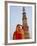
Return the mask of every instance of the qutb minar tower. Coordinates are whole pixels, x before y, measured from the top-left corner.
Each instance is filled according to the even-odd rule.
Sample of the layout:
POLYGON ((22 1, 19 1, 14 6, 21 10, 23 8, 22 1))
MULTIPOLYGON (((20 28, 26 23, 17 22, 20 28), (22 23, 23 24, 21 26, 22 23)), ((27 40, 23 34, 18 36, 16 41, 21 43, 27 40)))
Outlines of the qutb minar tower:
POLYGON ((25 10, 25 7, 23 7, 23 18, 22 19, 23 23, 24 35, 24 39, 29 39, 30 38, 29 33, 29 27, 27 22, 27 18, 25 10))

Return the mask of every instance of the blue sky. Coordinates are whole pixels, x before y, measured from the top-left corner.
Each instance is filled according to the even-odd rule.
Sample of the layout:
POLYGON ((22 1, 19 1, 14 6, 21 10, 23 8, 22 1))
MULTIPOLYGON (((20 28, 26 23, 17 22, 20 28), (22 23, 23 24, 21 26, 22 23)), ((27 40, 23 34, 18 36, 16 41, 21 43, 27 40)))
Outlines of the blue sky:
MULTIPOLYGON (((13 35, 14 30, 15 31, 17 23, 18 24, 22 24, 22 17, 23 15, 22 14, 23 10, 22 12, 23 8, 22 6, 10 6, 10 18, 11 26, 10 24, 11 30, 10 31, 13 35)), ((26 16, 28 16, 28 19, 30 31, 32 31, 32 6, 25 6, 26 16)))

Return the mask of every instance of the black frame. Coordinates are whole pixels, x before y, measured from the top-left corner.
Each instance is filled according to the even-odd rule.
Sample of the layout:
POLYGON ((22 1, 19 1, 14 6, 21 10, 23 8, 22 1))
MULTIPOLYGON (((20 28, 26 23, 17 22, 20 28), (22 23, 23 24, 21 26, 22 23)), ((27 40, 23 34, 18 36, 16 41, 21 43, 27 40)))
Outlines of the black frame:
POLYGON ((36 3, 28 2, 23 2, 11 1, 5 1, 5 45, 11 45, 22 44, 29 44, 36 43, 36 3), (35 41, 33 42, 27 42, 23 43, 25 42, 19 43, 8 43, 8 37, 7 39, 8 33, 7 31, 9 30, 7 30, 8 28, 7 24, 8 26, 8 14, 7 16, 8 12, 7 10, 8 6, 8 3, 13 3, 24 4, 34 4, 35 6, 35 21, 34 19, 35 23, 34 21, 35 25, 35 41))

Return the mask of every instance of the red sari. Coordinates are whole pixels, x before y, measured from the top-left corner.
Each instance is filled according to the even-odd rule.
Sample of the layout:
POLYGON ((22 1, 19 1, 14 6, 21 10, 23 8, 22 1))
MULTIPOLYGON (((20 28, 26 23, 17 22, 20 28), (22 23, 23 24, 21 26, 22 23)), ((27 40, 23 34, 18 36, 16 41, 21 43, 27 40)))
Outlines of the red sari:
POLYGON ((16 30, 13 35, 13 40, 25 39, 24 38, 24 32, 21 25, 17 25, 16 28, 16 30))
POLYGON ((22 34, 17 31, 15 33, 14 31, 13 39, 15 40, 16 39, 17 40, 22 39, 22 34))

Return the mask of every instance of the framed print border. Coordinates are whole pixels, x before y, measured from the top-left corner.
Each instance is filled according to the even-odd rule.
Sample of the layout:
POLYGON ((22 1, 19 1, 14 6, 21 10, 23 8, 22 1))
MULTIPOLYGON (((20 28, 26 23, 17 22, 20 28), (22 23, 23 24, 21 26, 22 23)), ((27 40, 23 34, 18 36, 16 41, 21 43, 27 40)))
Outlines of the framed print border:
POLYGON ((10 45, 21 44, 29 44, 36 43, 36 3, 27 2, 23 2, 11 1, 5 1, 5 45, 10 45), (23 4, 34 4, 35 8, 34 11, 35 9, 35 21, 34 19, 35 23, 34 21, 35 25, 34 23, 35 27, 35 34, 34 38, 35 36, 35 41, 33 42, 27 42, 15 43, 8 43, 8 37, 7 39, 8 35, 8 29, 7 31, 8 27, 8 3, 16 3, 20 4, 18 3, 23 4))

